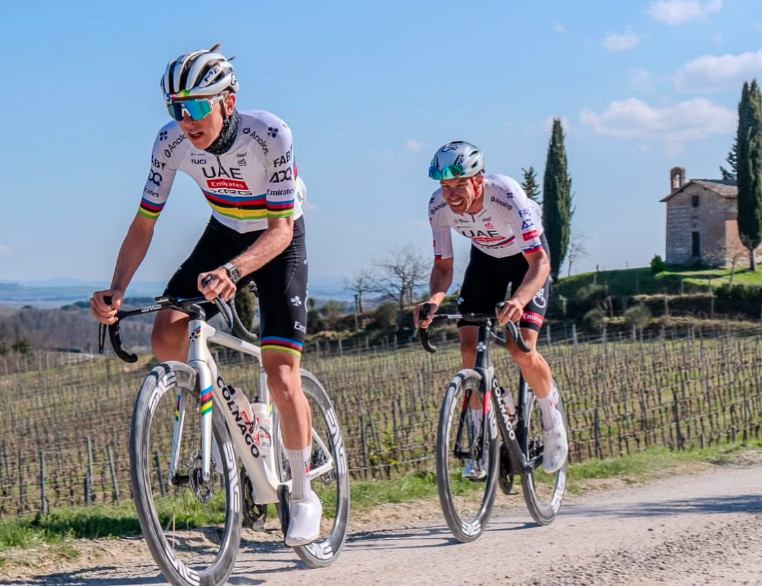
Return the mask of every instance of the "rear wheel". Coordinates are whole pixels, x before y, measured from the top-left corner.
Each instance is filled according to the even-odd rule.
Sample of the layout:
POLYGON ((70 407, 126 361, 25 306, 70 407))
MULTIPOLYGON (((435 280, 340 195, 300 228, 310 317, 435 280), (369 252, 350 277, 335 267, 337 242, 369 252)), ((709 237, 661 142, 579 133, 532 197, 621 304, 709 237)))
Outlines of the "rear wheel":
MULTIPOLYGON (((321 500, 323 512, 320 535, 317 540, 308 545, 293 548, 301 560, 310 567, 316 568, 330 565, 338 557, 347 535, 349 512, 349 477, 346 453, 340 427, 329 396, 318 380, 309 372, 301 370, 301 379, 303 391, 310 405, 312 416, 313 439, 310 471, 311 487, 321 500)), ((275 442, 277 467, 283 483, 291 479, 290 464, 283 449, 279 428, 279 415, 275 416, 273 427, 278 437, 275 442)), ((287 493, 285 488, 280 494, 279 515, 285 530, 288 524, 287 493)))
POLYGON ((496 425, 493 409, 489 409, 486 420, 482 422, 481 429, 477 429, 471 413, 476 404, 483 405, 482 377, 474 370, 466 369, 459 372, 448 386, 441 409, 439 422, 436 454, 437 482, 440 501, 448 527, 459 541, 468 542, 477 539, 481 534, 489 519, 493 507, 498 479, 498 462, 499 456, 496 425), (466 460, 481 461, 486 477, 480 480, 472 480, 462 477, 466 460), (484 445, 486 454, 482 450, 482 429, 486 434, 484 445))
POLYGON ((241 520, 241 505, 238 468, 234 448, 222 415, 218 409, 212 409, 213 448, 209 479, 203 479, 201 460, 201 401, 195 371, 184 363, 170 362, 156 366, 146 378, 137 396, 133 415, 130 440, 131 476, 134 499, 143 534, 154 559, 166 578, 175 586, 214 586, 225 583, 233 569, 240 540, 241 520), (177 465, 173 478, 169 475, 176 419, 182 425, 177 447, 177 465))
MULTIPOLYGON (((522 487, 524 498, 532 518, 540 525, 548 525, 554 520, 560 508, 565 489, 567 475, 568 459, 561 469, 549 475, 542 467, 543 439, 543 431, 541 414, 538 402, 533 392, 528 389, 524 414, 525 427, 520 432, 521 443, 528 461, 532 464, 531 470, 522 474, 522 487)), ((557 407, 561 414, 565 425, 567 419, 562 399, 558 396, 557 407)))

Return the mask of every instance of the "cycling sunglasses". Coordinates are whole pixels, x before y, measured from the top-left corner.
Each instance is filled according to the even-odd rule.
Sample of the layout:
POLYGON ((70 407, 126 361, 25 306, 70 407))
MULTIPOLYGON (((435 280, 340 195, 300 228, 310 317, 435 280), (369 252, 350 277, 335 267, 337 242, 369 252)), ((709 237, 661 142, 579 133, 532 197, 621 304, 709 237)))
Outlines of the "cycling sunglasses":
POLYGON ((437 165, 432 165, 429 170, 429 177, 437 181, 453 179, 463 176, 466 173, 462 166, 458 164, 453 164, 445 166, 442 170, 437 165))
POLYGON ((166 103, 170 116, 177 121, 182 121, 185 113, 195 121, 199 121, 203 119, 211 113, 214 105, 225 97, 225 96, 221 94, 212 98, 201 98, 190 100, 171 102, 166 103))

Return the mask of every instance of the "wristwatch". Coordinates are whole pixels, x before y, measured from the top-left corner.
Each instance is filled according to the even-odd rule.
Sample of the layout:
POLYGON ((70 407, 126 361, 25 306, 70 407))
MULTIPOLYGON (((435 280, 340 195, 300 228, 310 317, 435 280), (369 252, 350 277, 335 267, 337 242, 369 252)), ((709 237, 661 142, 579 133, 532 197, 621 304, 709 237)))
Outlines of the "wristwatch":
POLYGON ((222 266, 227 272, 231 281, 235 284, 241 279, 242 275, 240 269, 236 266, 230 262, 227 263, 222 266))

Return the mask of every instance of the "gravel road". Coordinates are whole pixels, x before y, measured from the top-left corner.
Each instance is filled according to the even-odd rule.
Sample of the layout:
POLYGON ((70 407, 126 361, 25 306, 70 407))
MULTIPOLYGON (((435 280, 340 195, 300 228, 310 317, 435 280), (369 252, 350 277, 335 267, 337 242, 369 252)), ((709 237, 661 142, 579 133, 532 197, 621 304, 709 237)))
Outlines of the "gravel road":
MULTIPOLYGON (((526 511, 520 494, 498 497, 502 509, 494 514, 487 530, 478 541, 463 545, 452 538, 440 514, 402 524, 397 521, 387 522, 384 528, 361 532, 353 529, 341 556, 330 569, 307 570, 293 553, 278 543, 256 543, 244 540, 230 584, 237 585, 409 585, 413 584, 460 585, 530 584, 538 586, 619 584, 708 585, 762 585, 762 458, 756 457, 695 474, 677 476, 640 485, 593 492, 582 497, 568 498, 555 522, 546 528, 537 526, 526 511)), ((140 540, 100 541, 76 561, 41 570, 0 567, 0 583, 12 585, 62 584, 87 586, 156 585, 165 584, 140 540)), ((29 559, 32 568, 44 566, 29 559)))

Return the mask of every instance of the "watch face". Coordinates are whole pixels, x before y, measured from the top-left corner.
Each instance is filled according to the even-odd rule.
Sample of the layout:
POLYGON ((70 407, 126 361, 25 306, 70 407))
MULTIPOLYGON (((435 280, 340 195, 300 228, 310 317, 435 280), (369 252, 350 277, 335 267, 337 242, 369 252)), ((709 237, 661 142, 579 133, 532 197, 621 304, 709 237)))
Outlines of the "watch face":
POLYGON ((231 263, 226 263, 225 267, 233 283, 237 283, 240 280, 241 276, 240 270, 236 266, 231 263))

